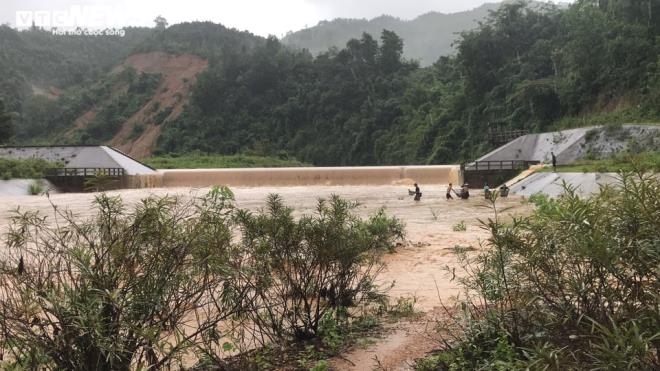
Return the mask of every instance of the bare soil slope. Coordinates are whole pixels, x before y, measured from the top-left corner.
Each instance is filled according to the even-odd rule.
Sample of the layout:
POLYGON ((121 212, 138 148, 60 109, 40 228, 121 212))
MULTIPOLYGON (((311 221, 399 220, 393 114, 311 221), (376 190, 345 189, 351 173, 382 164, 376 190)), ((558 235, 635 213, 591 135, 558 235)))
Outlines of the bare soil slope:
POLYGON ((183 111, 184 107, 189 100, 192 88, 195 83, 197 75, 208 67, 208 62, 200 57, 188 54, 174 56, 161 52, 152 52, 132 55, 120 66, 115 70, 119 72, 122 68, 131 67, 137 71, 153 74, 162 74, 163 79, 155 94, 150 101, 124 123, 121 129, 109 144, 118 148, 129 155, 139 158, 148 157, 152 153, 162 129, 162 125, 177 118, 183 111), (141 123, 145 125, 145 129, 138 138, 132 139, 131 134, 136 123, 141 123), (161 123, 154 120, 160 112, 170 112, 161 123))
MULTIPOLYGON (((132 68, 139 72, 162 75, 162 80, 153 97, 125 122, 117 134, 107 143, 134 157, 143 158, 150 156, 162 131, 162 126, 175 119, 183 112, 185 106, 188 102, 198 74, 204 71, 208 66, 208 61, 192 54, 173 55, 162 52, 151 52, 131 55, 121 64, 113 69, 112 73, 119 73, 127 68, 132 68), (136 137, 134 127, 138 124, 143 125, 144 129, 136 137)), ((72 130, 68 133, 70 137, 75 130, 83 129, 96 117, 103 102, 99 102, 97 106, 81 115, 74 123, 72 130)), ((111 97, 126 92, 127 86, 124 84, 113 87, 111 97)))

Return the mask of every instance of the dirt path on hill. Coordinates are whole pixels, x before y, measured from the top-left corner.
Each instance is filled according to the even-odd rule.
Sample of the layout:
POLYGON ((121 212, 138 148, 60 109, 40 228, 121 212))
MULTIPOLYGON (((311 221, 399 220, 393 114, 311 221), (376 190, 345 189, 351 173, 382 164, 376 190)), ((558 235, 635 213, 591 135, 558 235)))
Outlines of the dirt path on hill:
POLYGON ((435 332, 437 319, 432 312, 418 318, 410 320, 403 320, 394 324, 386 325, 385 333, 381 337, 369 339, 371 344, 362 348, 356 348, 338 357, 331 359, 329 363, 330 368, 334 370, 386 370, 390 371, 401 370, 412 370, 415 360, 436 349, 438 342, 435 332))

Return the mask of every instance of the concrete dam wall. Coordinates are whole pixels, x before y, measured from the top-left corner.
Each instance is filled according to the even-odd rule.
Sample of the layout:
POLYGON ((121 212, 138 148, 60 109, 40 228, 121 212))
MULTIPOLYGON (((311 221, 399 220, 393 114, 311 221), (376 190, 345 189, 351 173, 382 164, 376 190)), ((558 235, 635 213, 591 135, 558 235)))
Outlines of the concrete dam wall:
POLYGON ((388 185, 392 184, 411 185, 414 181, 421 185, 434 184, 461 183, 462 177, 459 165, 439 165, 435 166, 395 166, 373 167, 318 167, 284 168, 226 169, 184 169, 160 170, 155 174, 130 176, 128 183, 130 188, 181 187, 207 187, 217 185, 256 187, 265 186, 289 186, 322 185, 334 186, 349 185, 388 185))

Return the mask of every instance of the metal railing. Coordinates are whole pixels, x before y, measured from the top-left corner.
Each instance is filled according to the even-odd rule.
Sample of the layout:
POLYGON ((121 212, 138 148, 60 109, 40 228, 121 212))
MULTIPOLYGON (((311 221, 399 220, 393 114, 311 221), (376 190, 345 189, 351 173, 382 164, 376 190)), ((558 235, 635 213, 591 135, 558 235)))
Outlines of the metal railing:
POLYGON ((85 177, 102 176, 121 177, 125 175, 125 170, 122 168, 51 168, 45 170, 45 177, 85 177))
POLYGON ((465 163, 461 165, 461 170, 466 171, 476 171, 499 170, 520 170, 529 168, 529 166, 539 164, 539 161, 515 160, 501 160, 499 161, 477 161, 469 163, 465 163))
POLYGON ((489 140, 491 143, 498 144, 507 143, 517 138, 528 134, 529 132, 526 130, 507 130, 503 131, 493 130, 488 133, 489 140))

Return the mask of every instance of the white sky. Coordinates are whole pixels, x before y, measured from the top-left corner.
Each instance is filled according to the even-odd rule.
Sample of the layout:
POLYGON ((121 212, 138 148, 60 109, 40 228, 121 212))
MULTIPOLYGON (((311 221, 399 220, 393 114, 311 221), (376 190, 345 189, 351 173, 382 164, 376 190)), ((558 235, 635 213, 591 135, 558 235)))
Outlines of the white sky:
MULTIPOLYGON (((129 25, 152 26, 154 17, 161 14, 171 24, 189 21, 211 21, 264 36, 271 34, 281 36, 288 31, 295 31, 316 25, 319 21, 337 18, 373 18, 383 14, 409 19, 430 11, 449 13, 472 9, 486 2, 497 2, 497 0, 0 0, 0 22, 16 26, 26 22, 29 15, 43 21, 49 18, 51 23, 54 19, 62 24, 68 23, 65 17, 80 11, 88 11, 86 17, 78 18, 83 23, 78 26, 91 28, 108 27, 121 27, 129 25), (35 14, 38 10, 46 13, 35 14), (25 10, 29 13, 16 13, 25 10)), ((553 0, 553 2, 572 2, 572 0, 553 0)), ((47 28, 49 24, 36 23, 47 28)))

